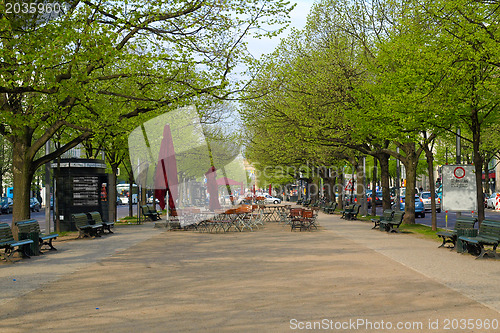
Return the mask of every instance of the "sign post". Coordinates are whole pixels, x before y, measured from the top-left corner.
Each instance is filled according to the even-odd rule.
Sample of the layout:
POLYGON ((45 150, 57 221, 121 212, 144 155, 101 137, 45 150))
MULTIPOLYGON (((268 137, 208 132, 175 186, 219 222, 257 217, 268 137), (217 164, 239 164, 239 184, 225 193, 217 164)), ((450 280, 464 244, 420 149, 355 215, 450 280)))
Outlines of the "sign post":
POLYGON ((443 186, 442 205, 442 209, 446 211, 455 211, 459 212, 466 211, 477 211, 476 184, 474 165, 462 165, 445 165, 442 170, 443 174, 442 181, 443 186))

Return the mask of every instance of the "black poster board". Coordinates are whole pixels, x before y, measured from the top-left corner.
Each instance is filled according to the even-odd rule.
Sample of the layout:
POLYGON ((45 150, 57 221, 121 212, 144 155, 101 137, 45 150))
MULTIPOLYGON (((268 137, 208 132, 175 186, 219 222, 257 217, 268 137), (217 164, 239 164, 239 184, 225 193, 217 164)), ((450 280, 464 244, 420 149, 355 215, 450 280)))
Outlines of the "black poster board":
POLYGON ((71 159, 61 159, 58 168, 57 163, 50 164, 54 169, 56 193, 56 197, 58 201, 58 211, 54 213, 58 215, 60 219, 60 231, 76 231, 76 227, 71 220, 71 214, 98 211, 101 215, 104 221, 108 221, 108 207, 106 186, 108 182, 108 176, 105 172, 106 168, 104 161, 92 159, 71 159))

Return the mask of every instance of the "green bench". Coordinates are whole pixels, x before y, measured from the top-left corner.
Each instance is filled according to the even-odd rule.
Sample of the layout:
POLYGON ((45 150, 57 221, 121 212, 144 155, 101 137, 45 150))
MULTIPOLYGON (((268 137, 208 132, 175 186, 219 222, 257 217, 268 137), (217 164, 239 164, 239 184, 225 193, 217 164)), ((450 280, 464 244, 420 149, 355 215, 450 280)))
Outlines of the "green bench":
POLYGON ((29 234, 34 233, 38 235, 38 251, 45 245, 49 247, 48 250, 58 250, 53 246, 52 241, 59 236, 57 233, 51 234, 42 234, 40 228, 39 224, 37 220, 32 219, 30 220, 26 220, 15 222, 18 228, 18 234, 29 234))
POLYGON ((106 229, 108 232, 109 233, 113 233, 113 231, 111 231, 111 228, 114 227, 115 222, 103 221, 100 213, 96 211, 93 212, 91 212, 87 213, 88 216, 90 220, 94 221, 94 224, 101 224, 103 227, 103 234, 106 229))
POLYGON ((144 217, 151 219, 152 221, 161 220, 160 213, 153 208, 153 206, 149 205, 144 205, 140 207, 142 208, 141 209, 144 217))
POLYGON ((474 229, 475 223, 477 222, 477 218, 471 217, 458 217, 453 230, 446 230, 437 232, 436 235, 442 239, 442 244, 438 247, 445 247, 445 243, 450 243, 454 246, 450 246, 451 249, 455 248, 457 240, 457 230, 466 229, 474 229))
POLYGON ((360 209, 361 205, 357 204, 352 204, 354 205, 348 205, 342 212, 341 210, 342 215, 341 218, 343 218, 347 220, 356 220, 360 209))
POLYGON ((345 218, 346 213, 351 212, 353 210, 354 206, 355 205, 346 205, 348 206, 344 206, 344 210, 340 211, 341 215, 342 214, 341 218, 345 218))
POLYGON ((383 211, 383 215, 377 219, 371 219, 371 220, 374 224, 375 225, 371 228, 373 229, 377 229, 375 228, 379 227, 381 222, 387 222, 392 221, 393 217, 395 212, 393 210, 389 209, 383 211))
POLYGON ((78 238, 83 238, 87 236, 90 237, 99 237, 103 230, 103 225, 94 223, 88 217, 86 213, 76 213, 71 215, 72 221, 79 232, 78 238))
POLYGON ((302 202, 302 206, 306 207, 310 207, 308 206, 310 205, 312 201, 311 199, 308 199, 302 202))
POLYGON ((483 220, 479 227, 478 233, 476 237, 463 236, 459 236, 459 240, 465 242, 470 253, 473 253, 477 254, 476 260, 477 259, 483 258, 485 254, 492 255, 498 260, 498 256, 496 250, 497 247, 500 242, 500 221, 490 220, 483 220), (485 250, 484 246, 492 246, 492 250, 485 250))
POLYGON ((393 232, 397 232, 399 231, 399 227, 402 223, 405 213, 404 211, 396 211, 390 221, 380 221, 379 225, 379 229, 380 231, 393 232))
POLYGON ((337 202, 330 202, 329 204, 325 205, 322 209, 322 211, 326 214, 332 214, 335 210, 337 206, 337 202))
POLYGON ((30 257, 28 253, 26 253, 26 245, 32 244, 33 240, 29 239, 17 240, 14 239, 10 226, 6 223, 0 223, 0 249, 4 249, 2 256, 6 261, 12 262, 11 257, 15 252, 21 252, 22 256, 28 258, 30 257))

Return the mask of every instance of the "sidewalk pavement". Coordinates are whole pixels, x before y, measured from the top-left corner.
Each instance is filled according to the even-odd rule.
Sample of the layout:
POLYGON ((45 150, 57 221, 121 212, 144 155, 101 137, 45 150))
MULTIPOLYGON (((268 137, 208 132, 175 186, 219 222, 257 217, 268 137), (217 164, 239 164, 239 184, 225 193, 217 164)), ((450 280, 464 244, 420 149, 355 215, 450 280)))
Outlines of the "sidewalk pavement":
POLYGON ((0 332, 46 331, 55 332, 122 332, 126 331, 155 332, 286 332, 309 328, 349 332, 397 331, 416 332, 462 331, 491 332, 500 330, 484 329, 486 323, 499 325, 500 315, 499 261, 479 260, 444 249, 437 249, 438 243, 404 234, 387 234, 371 229, 371 223, 356 221, 344 221, 333 215, 320 215, 321 230, 312 232, 290 232, 290 228, 269 222, 264 229, 253 232, 218 234, 191 232, 168 232, 153 228, 151 224, 117 227, 115 234, 96 239, 85 239, 57 244, 59 251, 8 265, 0 265, 0 283, 2 312, 0 316, 0 332))

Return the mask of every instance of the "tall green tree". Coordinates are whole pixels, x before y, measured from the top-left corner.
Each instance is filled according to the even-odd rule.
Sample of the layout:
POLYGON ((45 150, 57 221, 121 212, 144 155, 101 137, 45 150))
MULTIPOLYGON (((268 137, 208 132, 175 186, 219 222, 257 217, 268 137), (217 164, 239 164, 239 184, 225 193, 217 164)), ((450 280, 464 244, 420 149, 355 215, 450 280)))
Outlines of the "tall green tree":
POLYGON ((48 21, 38 12, 28 17, 5 13, 6 1, 0 4, 0 50, 0 115, 1 121, 0 132, 13 146, 14 220, 29 218, 29 185, 34 172, 38 167, 92 136, 94 130, 104 123, 118 122, 169 106, 181 105, 195 96, 202 94, 215 95, 222 99, 228 92, 228 77, 238 60, 245 59, 245 45, 242 39, 249 34, 273 35, 281 30, 269 32, 259 29, 268 25, 283 27, 293 6, 282 0, 254 1, 220 0, 168 1, 149 3, 142 1, 123 2, 75 1, 58 17, 48 21), (73 135, 58 150, 39 158, 35 155, 56 132, 73 128, 73 135), (110 113, 95 101, 104 95, 113 103, 127 103, 129 107, 117 114, 110 113))

